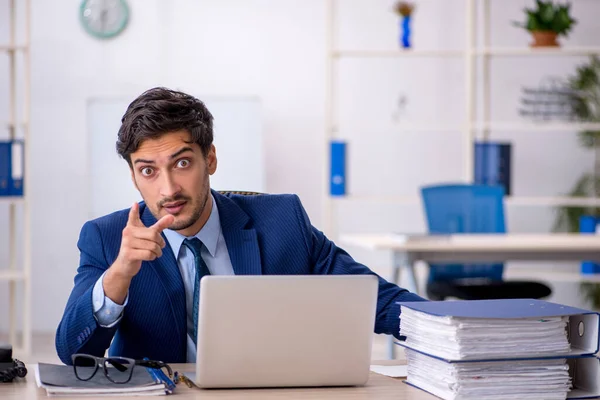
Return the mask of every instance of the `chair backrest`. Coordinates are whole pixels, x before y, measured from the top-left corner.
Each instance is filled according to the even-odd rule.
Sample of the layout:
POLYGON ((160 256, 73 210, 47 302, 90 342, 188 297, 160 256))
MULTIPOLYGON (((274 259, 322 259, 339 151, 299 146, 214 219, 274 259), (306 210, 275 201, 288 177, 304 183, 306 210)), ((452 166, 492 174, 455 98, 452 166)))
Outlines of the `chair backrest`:
MULTIPOLYGON (((421 188, 421 193, 429 232, 433 234, 481 233, 506 233, 503 198, 505 193, 502 186, 454 184, 452 185, 438 185, 421 188)), ((482 277, 501 281, 503 272, 503 264, 464 264, 440 265, 431 265, 429 281, 434 281, 467 278, 478 278, 482 277)))

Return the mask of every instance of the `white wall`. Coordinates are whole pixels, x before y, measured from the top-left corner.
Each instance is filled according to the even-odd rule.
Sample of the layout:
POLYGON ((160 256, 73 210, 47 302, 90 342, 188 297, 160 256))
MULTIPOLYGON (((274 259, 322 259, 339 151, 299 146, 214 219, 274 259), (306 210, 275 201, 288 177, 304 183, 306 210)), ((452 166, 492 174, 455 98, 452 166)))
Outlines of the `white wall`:
MULTIPOLYGON (((128 0, 133 15, 129 28, 117 39, 103 43, 88 36, 78 22, 79 0, 32 0, 32 134, 31 149, 33 244, 33 318, 35 330, 54 331, 70 291, 78 263, 77 237, 89 211, 87 158, 86 103, 90 98, 135 96, 151 86, 163 85, 187 91, 199 97, 213 95, 257 96, 262 100, 268 191, 299 193, 315 225, 321 226, 321 202, 325 187, 322 180, 324 133, 325 54, 325 3, 321 0, 128 0)), ((351 138, 350 189, 355 193, 408 194, 424 183, 460 177, 461 153, 458 133, 423 134, 394 132, 395 122, 390 119, 399 92, 407 94, 409 103, 401 122, 428 119, 443 122, 460 122, 463 111, 462 60, 449 61, 389 59, 380 62, 353 60, 340 62, 340 127, 344 128, 343 137, 351 138)), ((516 141, 515 188, 521 194, 554 194, 566 191, 578 174, 592 162, 578 147, 573 134, 534 135, 516 132, 510 137, 516 141), (534 175, 531 166, 538 165, 540 175, 534 175)), ((398 25, 388 0, 340 0, 339 44, 346 48, 395 48, 398 25)), ((419 8, 414 27, 414 45, 431 48, 463 45, 463 0, 418 0, 419 8)), ((339 208, 342 231, 423 230, 421 208, 348 202, 339 208)), ((515 60, 505 60, 493 68, 496 74, 494 104, 499 118, 513 118, 519 87, 524 81, 533 84, 540 69, 536 60, 525 61, 520 68, 513 67, 515 60)), ((495 2, 493 36, 498 43, 519 45, 529 41, 527 35, 508 24, 514 15, 521 17, 522 0, 495 2)), ((600 32, 592 16, 598 14, 600 1, 578 0, 574 10, 582 26, 569 43, 589 44, 600 32)), ((514 230, 547 231, 551 223, 551 209, 509 210, 509 226, 514 230)), ((385 253, 374 254, 348 249, 379 272, 386 274, 390 256, 385 253)), ((570 71, 574 63, 551 60, 542 62, 541 70, 570 71)), ((0 330, 6 326, 6 307, 0 307, 0 330)), ((4 35, 5 15, 0 7, 0 34, 4 35)), ((0 75, 0 94, 5 94, 6 81, 5 74, 0 75)), ((0 226, 6 221, 6 207, 0 205, 0 226)), ((0 263, 6 258, 6 248, 0 248, 0 263)), ((573 295, 575 287, 564 289, 565 297, 573 295)), ((6 232, 1 231, 0 243, 6 243, 6 232)), ((0 58, 0 72, 6 69, 0 58)), ((0 295, 7 286, 0 285, 0 295)), ((1 8, 8 0, 0 0, 1 8)))

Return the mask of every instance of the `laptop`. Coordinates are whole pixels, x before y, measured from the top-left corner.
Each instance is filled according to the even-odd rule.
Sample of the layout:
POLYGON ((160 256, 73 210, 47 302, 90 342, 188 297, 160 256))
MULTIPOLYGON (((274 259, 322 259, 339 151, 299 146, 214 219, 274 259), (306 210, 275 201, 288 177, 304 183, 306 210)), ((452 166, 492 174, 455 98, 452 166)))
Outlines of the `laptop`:
POLYGON ((372 275, 278 275, 274 276, 206 276, 201 281, 196 372, 188 375, 199 387, 210 388, 360 386, 368 382, 378 291, 378 279, 372 275))

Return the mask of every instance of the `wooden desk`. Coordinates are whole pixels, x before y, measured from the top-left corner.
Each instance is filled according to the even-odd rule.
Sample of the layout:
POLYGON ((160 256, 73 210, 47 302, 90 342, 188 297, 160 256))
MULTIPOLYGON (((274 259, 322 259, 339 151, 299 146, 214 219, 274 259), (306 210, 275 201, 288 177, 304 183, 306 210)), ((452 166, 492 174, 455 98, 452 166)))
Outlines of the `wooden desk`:
MULTIPOLYGON (((564 234, 464 234, 442 235, 407 235, 386 233, 388 234, 349 234, 340 236, 340 242, 345 245, 352 245, 373 250, 392 250, 393 264, 391 282, 398 283, 403 269, 410 280, 406 288, 412 292, 420 294, 415 271, 415 264, 420 261, 431 263, 466 263, 520 261, 580 261, 589 260, 600 261, 600 235, 564 234)), ((395 346, 390 336, 388 351, 390 359, 395 358, 395 346)))
MULTIPOLYGON (((190 389, 183 384, 179 384, 174 396, 179 399, 199 399, 203 400, 218 399, 267 399, 271 398, 300 399, 338 399, 357 398, 402 400, 406 399, 417 400, 429 400, 437 398, 402 382, 401 378, 392 378, 372 373, 366 386, 359 387, 327 388, 248 389, 212 389, 208 390, 196 389, 190 389)), ((37 388, 34 375, 30 372, 26 379, 13 384, 0 384, 0 400, 22 400, 43 399, 47 398, 45 390, 37 388)), ((194 371, 194 364, 172 364, 173 369, 179 371, 194 371)), ((131 400, 133 397, 110 397, 110 399, 124 399, 131 400)), ((385 364, 389 365, 393 363, 383 361, 375 364, 385 364)), ((76 399, 79 397, 72 396, 67 399, 76 399)), ((88 399, 92 397, 81 397, 81 399, 88 399)))

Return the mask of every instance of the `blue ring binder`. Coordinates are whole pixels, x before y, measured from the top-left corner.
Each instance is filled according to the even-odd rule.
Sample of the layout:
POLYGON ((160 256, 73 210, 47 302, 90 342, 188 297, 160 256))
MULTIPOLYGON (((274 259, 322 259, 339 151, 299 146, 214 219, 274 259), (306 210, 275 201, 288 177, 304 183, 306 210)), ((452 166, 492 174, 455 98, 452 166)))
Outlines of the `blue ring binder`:
POLYGON ((332 141, 330 147, 330 158, 331 162, 330 169, 330 194, 333 196, 342 196, 346 194, 346 143, 342 141, 332 141))

